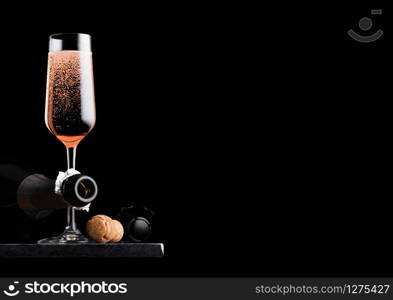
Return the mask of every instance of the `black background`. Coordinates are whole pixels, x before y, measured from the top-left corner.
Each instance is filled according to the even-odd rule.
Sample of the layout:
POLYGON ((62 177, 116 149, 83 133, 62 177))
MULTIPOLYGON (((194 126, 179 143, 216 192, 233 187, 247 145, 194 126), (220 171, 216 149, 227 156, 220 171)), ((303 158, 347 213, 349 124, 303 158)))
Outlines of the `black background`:
MULTIPOLYGON (((60 32, 83 32, 92 34, 98 124, 78 148, 76 168, 94 177, 100 185, 100 195, 95 204, 95 212, 113 214, 122 206, 135 200, 157 211, 152 242, 165 242, 164 259, 7 259, 2 261, 1 275, 6 276, 360 276, 380 276, 392 274, 390 219, 388 202, 390 158, 389 133, 390 120, 388 84, 390 73, 390 34, 387 22, 389 11, 374 17, 374 28, 384 29, 385 35, 373 44, 360 44, 350 39, 346 32, 353 27, 360 33, 357 23, 361 17, 370 16, 370 9, 384 6, 351 4, 285 4, 253 6, 187 4, 132 6, 69 3, 45 8, 25 7, 7 11, 14 20, 2 21, 1 47, 2 65, 1 124, 2 134, 1 159, 16 162, 26 169, 55 177, 58 170, 65 170, 65 148, 45 128, 44 113, 48 34, 60 32)), ((48 230, 58 234, 64 225, 65 212, 57 212, 48 222, 48 230)), ((10 217, 2 221, 12 225, 10 217)), ((82 226, 84 215, 78 215, 82 226)), ((2 231, 13 231, 2 225, 2 231)))

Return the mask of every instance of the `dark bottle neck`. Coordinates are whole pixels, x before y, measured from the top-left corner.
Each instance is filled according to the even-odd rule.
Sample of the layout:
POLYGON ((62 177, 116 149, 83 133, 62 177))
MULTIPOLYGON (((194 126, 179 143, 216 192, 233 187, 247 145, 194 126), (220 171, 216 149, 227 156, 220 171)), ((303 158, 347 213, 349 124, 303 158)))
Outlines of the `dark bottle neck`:
POLYGON ((61 188, 64 199, 66 201, 71 205, 77 207, 82 207, 90 203, 96 198, 98 189, 96 183, 93 178, 85 175, 80 174, 76 174, 69 177, 64 180, 61 188))

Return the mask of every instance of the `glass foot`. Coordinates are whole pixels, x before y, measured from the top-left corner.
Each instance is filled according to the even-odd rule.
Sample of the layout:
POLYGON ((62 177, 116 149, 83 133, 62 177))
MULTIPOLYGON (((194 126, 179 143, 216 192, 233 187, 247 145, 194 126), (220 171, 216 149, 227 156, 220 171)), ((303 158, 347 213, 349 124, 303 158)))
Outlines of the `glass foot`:
POLYGON ((76 243, 85 243, 92 242, 87 238, 77 229, 73 230, 70 228, 66 228, 64 232, 59 236, 48 238, 42 239, 37 242, 39 244, 64 244, 71 243, 69 244, 76 243))

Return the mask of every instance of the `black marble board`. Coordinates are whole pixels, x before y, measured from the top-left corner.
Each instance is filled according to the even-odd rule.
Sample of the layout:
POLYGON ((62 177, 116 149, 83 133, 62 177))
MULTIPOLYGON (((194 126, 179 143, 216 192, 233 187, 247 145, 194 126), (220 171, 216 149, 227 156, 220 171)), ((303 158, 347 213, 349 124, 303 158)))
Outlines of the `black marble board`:
POLYGON ((164 253, 164 245, 161 243, 127 243, 111 243, 103 244, 97 243, 75 244, 0 244, 0 258, 44 257, 90 257, 94 258, 101 257, 117 257, 121 258, 142 257, 163 257, 164 253))

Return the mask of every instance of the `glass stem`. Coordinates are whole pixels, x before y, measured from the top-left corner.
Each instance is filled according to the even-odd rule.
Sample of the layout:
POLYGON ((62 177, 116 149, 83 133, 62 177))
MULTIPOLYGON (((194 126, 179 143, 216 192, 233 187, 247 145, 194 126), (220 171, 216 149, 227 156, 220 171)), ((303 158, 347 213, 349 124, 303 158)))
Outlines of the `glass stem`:
POLYGON ((76 147, 67 147, 67 169, 75 168, 76 158, 76 147))
MULTIPOLYGON (((75 208, 72 206, 68 206, 67 209, 67 226, 66 228, 76 231, 77 230, 76 226, 75 217, 75 208)), ((75 169, 76 157, 76 147, 67 147, 67 170, 72 168, 75 169)))

